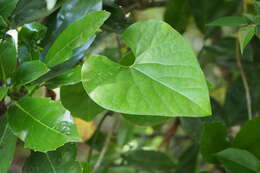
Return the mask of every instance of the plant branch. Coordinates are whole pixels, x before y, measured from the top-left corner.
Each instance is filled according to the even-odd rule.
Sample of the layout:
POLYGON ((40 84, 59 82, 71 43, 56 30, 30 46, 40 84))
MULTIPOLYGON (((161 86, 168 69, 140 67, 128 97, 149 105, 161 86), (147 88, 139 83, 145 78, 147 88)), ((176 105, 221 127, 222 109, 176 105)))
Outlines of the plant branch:
POLYGON ((92 173, 95 173, 101 164, 107 151, 109 145, 113 135, 114 130, 115 130, 117 120, 116 118, 113 122, 113 123, 109 131, 107 136, 103 147, 100 154, 94 167, 92 173))
POLYGON ((252 118, 252 114, 251 97, 250 90, 247 78, 246 79, 246 75, 243 67, 241 62, 240 55, 241 55, 240 52, 239 47, 239 43, 237 40, 236 45, 236 59, 237 65, 240 71, 241 76, 244 88, 246 97, 246 103, 248 115, 248 119, 251 120, 252 118))

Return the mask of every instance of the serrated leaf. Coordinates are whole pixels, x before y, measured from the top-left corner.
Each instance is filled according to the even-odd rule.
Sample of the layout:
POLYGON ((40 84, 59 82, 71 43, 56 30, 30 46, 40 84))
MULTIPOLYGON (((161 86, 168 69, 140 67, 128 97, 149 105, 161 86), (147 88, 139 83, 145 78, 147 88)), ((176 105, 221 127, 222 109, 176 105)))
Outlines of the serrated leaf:
POLYGON ((123 114, 122 116, 127 120, 134 124, 136 124, 142 126, 153 126, 161 124, 165 122, 170 119, 169 117, 157 116, 140 115, 123 114))
POLYGON ((170 170, 175 167, 175 165, 171 159, 164 153, 155 151, 147 150, 136 150, 129 152, 125 158, 129 165, 134 166, 141 169, 151 171, 158 170, 162 170, 167 171, 165 170, 170 170))
POLYGON ((238 36, 239 41, 240 45, 240 50, 243 55, 243 52, 246 47, 253 37, 255 33, 255 26, 253 25, 248 25, 250 26, 243 27, 239 29, 238 36))
POLYGON ((254 155, 247 151, 233 148, 229 148, 225 150, 218 153, 217 152, 217 157, 227 170, 231 173, 258 173, 260 170, 260 162, 254 155))
POLYGON ((194 54, 189 44, 184 40, 182 36, 173 29, 167 24, 161 21, 151 20, 137 23, 129 27, 124 33, 122 37, 124 41, 132 50, 136 58, 134 64, 127 66, 123 66, 110 60, 106 57, 102 56, 93 56, 88 58, 84 64, 82 70, 82 79, 84 88, 92 99, 104 108, 118 112, 129 114, 150 115, 179 116, 203 116, 210 115, 211 111, 208 93, 208 88, 205 79, 194 54))
POLYGON ((25 144, 25 148, 29 148, 38 151, 44 152, 54 150, 59 147, 68 142, 77 142, 81 140, 77 132, 77 130, 69 113, 61 104, 61 103, 53 101, 48 98, 41 98, 25 97, 20 100, 10 107, 8 111, 9 123, 15 135, 21 139, 25 144))
POLYGON ((0 15, 6 18, 10 16, 12 12, 15 8, 17 3, 19 0, 1 0, 0 3, 0 15))
POLYGON ((74 22, 67 28, 63 31, 51 47, 48 52, 45 59, 46 63, 49 67, 52 67, 61 63, 71 58, 74 49, 80 47, 84 44, 94 35, 97 30, 109 16, 109 13, 104 11, 97 11, 88 14, 85 17, 74 22))
POLYGON ((241 129, 235 138, 232 146, 236 148, 244 149, 247 150, 253 154, 260 159, 260 135, 259 137, 260 129, 260 125, 259 127, 260 121, 260 116, 256 117, 252 120, 247 121, 245 124, 241 129))
POLYGON ((218 161, 215 156, 216 153, 229 147, 231 145, 230 144, 227 140, 227 128, 221 123, 215 122, 211 122, 213 123, 204 123, 204 126, 202 134, 200 141, 200 150, 204 159, 209 162, 214 163, 218 163, 218 161))
POLYGON ((82 173, 82 169, 80 163, 76 161, 76 158, 77 152, 75 144, 67 144, 62 147, 58 148, 56 151, 52 151, 45 153, 36 152, 32 152, 29 158, 27 159, 23 168, 23 173, 82 173))
POLYGON ((10 127, 9 127, 6 115, 3 116, 5 117, 1 117, 0 120, 0 157, 1 155, 0 164, 0 172, 3 173, 7 173, 11 164, 16 146, 16 138, 11 131, 10 127))
POLYGON ((23 63, 22 65, 18 67, 14 75, 14 79, 13 77, 14 82, 18 85, 24 85, 29 83, 35 80, 41 76, 49 71, 49 70, 45 64, 40 61, 36 60, 32 61, 31 61, 23 63))
POLYGON ((208 24, 210 26, 237 26, 246 25, 247 23, 246 19, 242 17, 238 16, 226 16, 228 17, 223 17, 216 20, 208 24))
POLYGON ((91 100, 85 91, 82 85, 82 83, 77 83, 79 84, 65 86, 61 87, 60 93, 61 99, 61 101, 65 108, 67 108, 71 113, 74 117, 79 117, 83 119, 88 121, 91 120, 104 110, 104 109, 91 100))
POLYGON ((5 80, 9 77, 11 76, 14 71, 16 67, 16 50, 14 41, 10 38, 8 38, 8 39, 0 41, 0 78, 1 80, 5 80))

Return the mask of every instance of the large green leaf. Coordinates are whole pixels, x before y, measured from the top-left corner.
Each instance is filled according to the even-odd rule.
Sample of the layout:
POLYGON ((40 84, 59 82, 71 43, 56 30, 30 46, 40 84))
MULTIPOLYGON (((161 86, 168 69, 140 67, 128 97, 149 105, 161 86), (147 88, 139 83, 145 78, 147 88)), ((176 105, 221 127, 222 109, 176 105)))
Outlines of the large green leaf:
POLYGON ((31 61, 23 63, 22 65, 18 67, 14 75, 14 82, 18 85, 23 85, 33 81, 40 77, 42 75, 48 72, 49 70, 45 64, 40 61, 36 60, 35 61, 31 61))
POLYGON ((59 147, 68 142, 76 142, 81 140, 77 132, 77 130, 68 111, 64 109, 61 103, 53 101, 48 98, 39 98, 25 97, 20 100, 10 107, 8 111, 9 116, 9 123, 15 135, 25 142, 25 148, 29 148, 38 151, 44 152, 54 150, 59 147))
POLYGON ((243 54, 243 52, 246 47, 253 37, 255 33, 255 27, 254 25, 250 25, 245 27, 240 28, 238 34, 238 38, 239 40, 241 53, 243 54))
POLYGON ((60 93, 61 99, 61 101, 65 108, 66 108, 70 111, 73 116, 82 118, 83 119, 88 121, 91 120, 100 113, 104 110, 104 109, 91 100, 85 91, 82 85, 82 83, 77 83, 79 84, 65 86, 61 87, 60 93))
POLYGON ((0 0, 0 15, 4 17, 9 17, 14 9, 15 9, 16 5, 16 2, 17 4, 18 0, 0 0))
POLYGON ((136 58, 135 62, 129 66, 124 66, 114 62, 103 56, 93 56, 87 59, 82 68, 82 78, 83 84, 87 92, 93 100, 104 108, 118 112, 131 114, 148 115, 185 116, 205 116, 211 114, 207 85, 205 79, 194 54, 189 44, 184 40, 182 36, 173 29, 167 24, 161 21, 151 20, 137 23, 129 27, 123 34, 123 40, 132 50, 136 58))
POLYGON ((204 159, 209 162, 214 163, 218 163, 218 161, 215 157, 215 155, 216 153, 229 147, 230 144, 229 143, 227 140, 227 130, 225 126, 221 123, 215 122, 211 122, 213 123, 206 123, 205 122, 204 127, 200 141, 200 150, 204 159))
POLYGON ((225 150, 218 153, 217 152, 217 156, 220 161, 224 166, 230 173, 258 173, 260 170, 260 162, 254 155, 247 151, 233 148, 229 148, 225 150))
POLYGON ((170 170, 175 167, 175 165, 173 161, 164 153, 155 151, 147 150, 136 150, 129 152, 125 158, 129 165, 134 166, 141 169, 151 171, 158 170, 162 170, 167 171, 165 170, 170 170))
POLYGON ((8 124, 6 116, 0 118, 0 157, 1 155, 0 164, 0 172, 3 173, 7 173, 12 161, 14 153, 16 146, 16 138, 11 131, 11 130, 8 124))
POLYGON ((57 39, 49 50, 46 56, 46 62, 48 66, 52 67, 61 63, 71 58, 74 49, 80 47, 94 35, 97 30, 109 16, 109 13, 104 11, 98 11, 90 13, 83 18, 79 20, 74 22, 66 29, 65 29, 57 39))
POLYGON ((259 127, 260 121, 260 116, 259 116, 255 118, 254 119, 247 122, 246 123, 241 129, 235 138, 233 143, 233 147, 247 150, 255 155, 259 160, 260 158, 260 135, 259 137, 260 129, 260 125, 259 127))
POLYGON ((79 162, 75 161, 76 159, 77 152, 75 144, 67 144, 62 147, 58 148, 56 151, 52 151, 45 153, 36 152, 32 152, 32 153, 28 159, 27 159, 23 168, 23 173, 80 173, 83 171, 79 162))
POLYGON ((9 77, 11 76, 14 71, 16 67, 16 50, 14 41, 10 38, 8 38, 8 39, 0 41, 0 80, 5 80, 9 77))

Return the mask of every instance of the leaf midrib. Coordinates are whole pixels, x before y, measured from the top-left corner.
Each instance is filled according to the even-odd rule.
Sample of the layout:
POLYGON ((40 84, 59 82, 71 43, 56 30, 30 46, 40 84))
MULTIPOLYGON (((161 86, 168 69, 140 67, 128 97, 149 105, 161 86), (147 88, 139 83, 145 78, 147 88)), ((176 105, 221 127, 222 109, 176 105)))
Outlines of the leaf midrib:
POLYGON ((39 124, 43 126, 51 131, 56 132, 56 133, 62 135, 60 136, 64 136, 67 140, 67 136, 64 134, 53 128, 52 128, 38 120, 39 119, 34 118, 32 114, 31 116, 31 113, 27 111, 20 105, 16 102, 15 105, 23 112, 27 115, 33 120, 39 124))

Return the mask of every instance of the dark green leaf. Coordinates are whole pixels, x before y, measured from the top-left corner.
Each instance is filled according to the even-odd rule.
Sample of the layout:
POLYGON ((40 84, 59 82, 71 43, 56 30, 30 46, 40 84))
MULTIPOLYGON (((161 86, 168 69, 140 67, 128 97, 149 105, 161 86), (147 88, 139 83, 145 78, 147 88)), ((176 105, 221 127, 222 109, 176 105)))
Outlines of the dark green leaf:
POLYGON ((254 119, 247 122, 246 123, 241 129, 235 138, 233 143, 233 147, 247 150, 253 154, 260 159, 260 135, 259 137, 260 129, 260 125, 259 127, 260 122, 260 118, 259 116, 255 118, 254 119))
POLYGON ((200 150, 204 159, 209 162, 214 163, 218 163, 218 161, 215 157, 215 155, 216 153, 229 147, 230 144, 229 143, 227 140, 227 130, 225 126, 221 123, 215 122, 211 123, 205 123, 200 142, 200 150))
POLYGON ((210 26, 237 26, 246 25, 247 23, 246 19, 242 17, 238 16, 229 16, 227 17, 223 17, 216 20, 208 24, 210 26))
POLYGON ((131 48, 136 57, 134 64, 130 66, 123 66, 110 60, 106 57, 102 56, 93 56, 87 59, 82 68, 82 77, 83 85, 91 98, 98 104, 107 109, 128 114, 175 116, 205 116, 211 114, 208 92, 208 88, 205 79, 194 54, 189 44, 185 41, 181 35, 174 30, 167 24, 163 22, 154 20, 137 23, 131 26, 124 32, 123 37, 124 42, 131 48))
POLYGON ((260 40, 260 24, 259 24, 257 25, 256 26, 256 35, 260 40))
POLYGON ((168 23, 175 29, 179 32, 182 33, 185 31, 187 26, 189 22, 190 16, 190 12, 189 1, 187 0, 170 0, 167 5, 166 8, 166 10, 164 16, 165 21, 168 23))
POLYGON ((217 157, 227 170, 231 173, 258 173, 260 170, 260 162, 254 155, 247 151, 233 148, 229 148, 225 150, 218 153, 217 152, 217 157))
POLYGON ((81 141, 76 128, 68 111, 64 109, 61 103, 53 101, 48 98, 39 98, 25 97, 20 100, 10 107, 8 111, 9 123, 15 135, 19 137, 25 144, 25 148, 29 148, 38 151, 44 152, 54 150, 68 142, 74 142, 81 141))
POLYGON ((89 121, 96 117, 99 113, 101 113, 104 109, 99 106, 89 98, 82 85, 82 83, 77 83, 79 84, 65 86, 61 87, 60 93, 61 99, 61 101, 65 108, 66 108, 70 111, 73 116, 82 118, 83 119, 89 121))
POLYGON ((170 119, 169 117, 157 116, 141 115, 135 115, 127 114, 123 114, 123 117, 127 120, 135 124, 142 126, 152 126, 164 123, 165 122, 170 119))
POLYGON ((134 166, 140 168, 144 170, 152 171, 157 170, 170 170, 175 167, 175 165, 171 159, 165 154, 161 152, 145 150, 136 150, 128 153, 128 154, 125 158, 128 164, 132 166, 134 166))
POLYGON ((14 82, 18 85, 24 85, 29 83, 35 80, 41 76, 49 71, 49 70, 45 64, 40 61, 36 60, 32 61, 31 61, 23 63, 22 65, 18 67, 14 75, 14 82))
POLYGON ((5 117, 1 117, 0 120, 0 157, 1 155, 0 164, 0 172, 3 173, 7 173, 12 162, 13 157, 16 146, 16 138, 11 131, 7 121, 6 115, 3 116, 5 117))
POLYGON ((58 148, 56 151, 52 151, 45 153, 36 152, 32 152, 32 153, 28 159, 27 159, 23 168, 23 173, 82 173, 82 169, 80 163, 76 161, 75 162, 76 158, 77 152, 75 144, 67 144, 62 147, 58 148))
POLYGON ((109 13, 104 11, 97 11, 91 13, 87 15, 83 18, 77 21, 76 21, 63 31, 57 39, 49 50, 46 56, 45 60, 48 66, 52 67, 61 63, 71 58, 73 54, 73 50, 80 47, 86 43, 95 33, 97 30, 109 16, 109 13), (88 28, 87 30, 85 29, 88 28))
POLYGON ((15 9, 11 17, 12 18, 12 22, 14 26, 18 26, 22 25, 26 23, 29 23, 38 19, 45 17, 49 15, 59 7, 60 7, 62 1, 60 0, 58 2, 55 7, 51 10, 49 10, 47 9, 47 5, 45 0, 19 0, 15 9))
POLYGON ((16 5, 19 0, 1 0, 0 3, 0 16, 3 16, 5 18, 9 17, 14 9, 15 9, 16 5))
POLYGON ((4 80, 4 81, 9 77, 11 76, 14 71, 16 67, 16 50, 14 41, 10 38, 8 38, 8 39, 0 41, 0 76, 0 80, 4 80))

